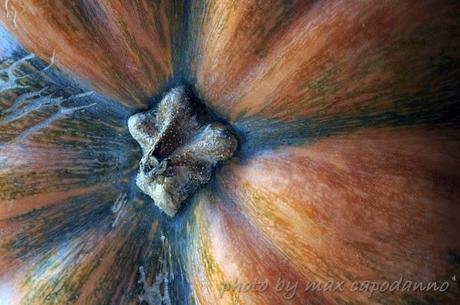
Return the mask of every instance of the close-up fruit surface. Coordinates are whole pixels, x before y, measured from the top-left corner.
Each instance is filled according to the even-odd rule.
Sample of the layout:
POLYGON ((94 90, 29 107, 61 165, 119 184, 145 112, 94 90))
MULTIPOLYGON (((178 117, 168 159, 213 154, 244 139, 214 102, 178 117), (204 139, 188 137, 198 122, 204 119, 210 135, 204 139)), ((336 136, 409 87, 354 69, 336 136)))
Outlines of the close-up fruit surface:
POLYGON ((460 305, 460 58, 460 2, 452 0, 50 0, 4 0, 0 5, 0 305, 84 304, 212 305, 349 304, 368 305, 460 305))

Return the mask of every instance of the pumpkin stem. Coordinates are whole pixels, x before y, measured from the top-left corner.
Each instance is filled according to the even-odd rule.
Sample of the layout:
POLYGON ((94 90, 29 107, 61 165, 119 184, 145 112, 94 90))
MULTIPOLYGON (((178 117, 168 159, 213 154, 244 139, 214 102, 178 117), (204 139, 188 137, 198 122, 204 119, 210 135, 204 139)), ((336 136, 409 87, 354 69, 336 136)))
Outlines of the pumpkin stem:
POLYGON ((184 201, 202 185, 208 182, 216 165, 220 162, 230 159, 233 155, 237 147, 237 140, 229 126, 212 120, 202 107, 190 99, 184 87, 177 87, 168 92, 156 107, 146 112, 135 114, 128 119, 128 127, 131 134, 141 146, 143 152, 143 156, 139 164, 139 171, 136 181, 137 186, 146 194, 150 196, 161 210, 172 217, 176 214, 184 201))

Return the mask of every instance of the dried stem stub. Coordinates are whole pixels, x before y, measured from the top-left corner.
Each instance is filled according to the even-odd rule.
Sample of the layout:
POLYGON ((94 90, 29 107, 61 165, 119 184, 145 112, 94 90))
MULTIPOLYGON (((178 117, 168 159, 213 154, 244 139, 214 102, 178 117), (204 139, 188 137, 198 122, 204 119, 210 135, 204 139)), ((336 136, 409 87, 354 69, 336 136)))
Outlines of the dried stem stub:
POLYGON ((134 139, 140 144, 143 154, 139 164, 139 171, 136 181, 137 186, 146 194, 150 196, 158 207, 168 215, 172 217, 176 214, 184 201, 188 197, 202 185, 208 182, 216 165, 220 162, 230 159, 233 155, 237 147, 237 140, 229 126, 212 120, 202 107, 189 98, 184 87, 176 87, 167 93, 157 106, 149 111, 135 114, 129 118, 128 123, 129 130, 134 139))

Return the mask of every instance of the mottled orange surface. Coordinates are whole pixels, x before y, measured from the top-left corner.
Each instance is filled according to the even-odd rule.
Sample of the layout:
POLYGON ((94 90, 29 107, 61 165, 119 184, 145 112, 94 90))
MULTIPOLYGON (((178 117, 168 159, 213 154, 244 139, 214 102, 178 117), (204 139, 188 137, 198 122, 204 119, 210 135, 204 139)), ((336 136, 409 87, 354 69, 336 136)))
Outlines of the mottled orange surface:
MULTIPOLYGON (((141 265, 151 286, 159 278, 168 291, 171 304, 227 305, 332 304, 427 304, 459 305, 460 201, 460 52, 460 5, 455 1, 248 0, 134 1, 84 0, 29 1, 9 0, 0 5, 0 21, 13 38, 0 38, 1 69, 32 51, 45 64, 55 62, 49 70, 39 71, 39 63, 29 60, 15 72, 19 76, 30 70, 38 80, 28 84, 35 90, 62 86, 67 95, 95 91, 82 102, 85 111, 69 112, 35 129, 63 106, 49 105, 11 122, 4 119, 12 106, 29 87, 0 91, 0 299, 11 304, 138 304, 146 283, 139 283, 141 265), (127 132, 126 119, 132 114, 153 104, 165 89, 184 81, 211 111, 234 127, 240 147, 233 159, 219 167, 212 182, 190 198, 186 208, 171 220, 161 213, 132 184, 141 152, 127 132), (272 289, 278 278, 294 282, 344 282, 347 287, 360 280, 393 281, 401 277, 415 281, 449 281, 448 292, 357 292, 347 288, 332 292, 298 291, 290 297, 272 289), (227 284, 254 282, 260 280, 273 284, 265 292, 224 290, 227 284), (27 50, 3 56, 14 38, 27 50), (59 78, 73 80, 61 84, 59 78)), ((8 73, 0 72, 2 82, 8 73)))

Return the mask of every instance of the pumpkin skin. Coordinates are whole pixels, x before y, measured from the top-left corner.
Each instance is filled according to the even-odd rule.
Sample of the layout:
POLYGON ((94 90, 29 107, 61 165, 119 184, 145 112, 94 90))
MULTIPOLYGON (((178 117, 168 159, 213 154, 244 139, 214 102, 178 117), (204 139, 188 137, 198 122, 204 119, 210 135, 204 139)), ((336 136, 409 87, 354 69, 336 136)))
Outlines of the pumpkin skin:
POLYGON ((13 304, 136 304, 140 303, 190 304, 458 304, 460 297, 455 275, 459 274, 460 237, 457 227, 460 219, 459 64, 459 5, 454 1, 223 1, 211 0, 177 1, 7 1, 0 7, 2 69, 32 53, 37 57, 26 60, 16 68, 17 75, 31 74, 21 81, 30 86, 0 92, 0 303, 13 304), (212 182, 194 195, 175 219, 167 219, 133 184, 141 151, 127 131, 127 117, 156 103, 166 89, 185 81, 208 107, 234 127, 241 141, 236 157, 219 167, 212 182), (449 281, 450 289, 444 293, 358 292, 348 289, 332 292, 299 291, 289 299, 273 290, 222 293, 224 283, 286 280, 304 282, 344 281, 348 288, 356 280, 393 281, 401 277, 416 281, 449 281), (23 94, 41 90, 60 93, 64 98, 89 93, 67 105, 42 106, 30 112, 9 111, 23 94), (166 285, 168 293, 154 284, 158 281, 166 285), (145 294, 150 287, 157 294, 145 294), (140 266, 147 277, 142 281, 140 266))

